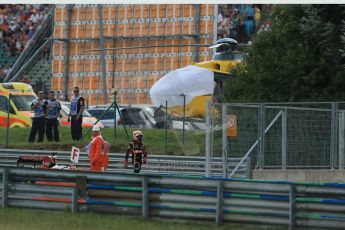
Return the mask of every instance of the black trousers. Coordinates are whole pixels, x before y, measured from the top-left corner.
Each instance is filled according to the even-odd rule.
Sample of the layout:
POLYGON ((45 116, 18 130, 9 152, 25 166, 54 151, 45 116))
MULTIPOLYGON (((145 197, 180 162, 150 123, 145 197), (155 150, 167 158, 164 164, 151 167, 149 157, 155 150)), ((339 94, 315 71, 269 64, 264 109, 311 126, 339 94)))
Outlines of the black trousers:
POLYGON ((139 173, 141 169, 142 163, 142 154, 132 154, 132 161, 134 172, 135 173, 139 173))
POLYGON ((76 115, 72 115, 71 118, 71 130, 72 140, 80 141, 79 140, 81 139, 82 135, 82 116, 79 117, 79 120, 76 119, 76 115))
POLYGON ((43 140, 45 129, 45 120, 44 116, 40 117, 34 117, 33 120, 31 129, 29 138, 29 142, 34 142, 37 133, 38 131, 38 138, 37 142, 43 142, 43 140))
POLYGON ((58 122, 57 118, 47 118, 46 121, 46 136, 48 141, 53 141, 53 137, 55 142, 59 142, 59 135, 58 122))

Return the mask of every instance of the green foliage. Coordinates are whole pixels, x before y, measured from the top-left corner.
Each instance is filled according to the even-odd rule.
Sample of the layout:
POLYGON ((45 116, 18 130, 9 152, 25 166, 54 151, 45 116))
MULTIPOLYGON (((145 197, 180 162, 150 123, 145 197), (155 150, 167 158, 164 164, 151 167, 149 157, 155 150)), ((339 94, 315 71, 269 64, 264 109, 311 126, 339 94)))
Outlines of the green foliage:
POLYGON ((244 67, 233 70, 239 78, 226 82, 225 95, 228 101, 237 102, 286 101, 322 101, 345 100, 344 46, 345 42, 344 33, 344 25, 345 7, 341 5, 277 5, 272 14, 272 26, 270 31, 260 33, 253 37, 253 44, 247 50, 248 54, 244 61, 244 67))

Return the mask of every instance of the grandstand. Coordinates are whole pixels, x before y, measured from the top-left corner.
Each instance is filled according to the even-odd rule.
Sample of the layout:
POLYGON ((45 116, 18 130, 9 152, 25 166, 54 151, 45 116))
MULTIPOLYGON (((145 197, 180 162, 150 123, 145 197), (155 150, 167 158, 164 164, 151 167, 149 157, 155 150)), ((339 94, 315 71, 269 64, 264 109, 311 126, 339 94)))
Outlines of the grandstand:
POLYGON ((71 95, 74 86, 79 86, 84 96, 90 105, 110 102, 113 98, 112 93, 117 90, 117 102, 124 104, 132 104, 150 103, 149 92, 150 87, 162 76, 171 70, 188 65, 194 61, 205 61, 210 59, 213 52, 205 47, 193 46, 193 44, 210 44, 216 40, 216 25, 214 21, 217 10, 217 5, 170 4, 166 5, 55 5, 52 59, 52 89, 62 91, 66 99, 71 95), (138 47, 142 48, 128 49, 122 49, 126 47, 138 47), (103 50, 114 47, 118 50, 103 50))

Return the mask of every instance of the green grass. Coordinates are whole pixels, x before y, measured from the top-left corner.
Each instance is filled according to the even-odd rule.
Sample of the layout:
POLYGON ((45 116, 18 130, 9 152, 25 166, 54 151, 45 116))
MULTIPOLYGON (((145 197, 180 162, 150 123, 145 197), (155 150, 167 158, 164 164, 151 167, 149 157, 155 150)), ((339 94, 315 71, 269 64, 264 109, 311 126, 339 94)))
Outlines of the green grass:
MULTIPOLYGON (((205 135, 204 131, 185 131, 185 139, 183 144, 182 134, 182 130, 168 130, 167 141, 167 149, 165 146, 165 129, 142 129, 144 136, 143 140, 150 155, 151 154, 184 155, 198 155, 203 156, 205 153, 205 135)), ((13 128, 9 129, 8 141, 7 148, 33 149, 46 150, 71 150, 72 145, 81 148, 87 145, 91 138, 90 134, 85 137, 83 141, 79 142, 73 142, 71 138, 70 128, 60 127, 60 143, 55 143, 53 142, 49 143, 45 141, 42 143, 29 143, 28 140, 30 128, 13 128)), ((126 152, 128 142, 125 129, 119 127, 116 131, 116 141, 114 137, 114 129, 109 129, 103 128, 102 133, 103 137, 111 144, 110 152, 126 152)), ((0 147, 4 148, 6 143, 6 128, 0 128, 0 147)), ((128 129, 128 133, 131 139, 133 130, 134 129, 128 129)), ((83 134, 86 134, 88 130, 87 128, 83 128, 83 134)))
POLYGON ((177 230, 213 230, 240 229, 244 230, 259 229, 287 229, 282 227, 255 225, 225 224, 218 227, 214 224, 210 223, 193 222, 186 223, 176 222, 176 220, 153 220, 151 219, 145 220, 139 217, 120 216, 118 215, 100 214, 90 213, 72 214, 68 212, 42 211, 23 209, 17 209, 11 208, 1 209, 0 207, 0 230, 7 230, 70 230, 117 230, 115 229, 124 230, 128 229, 133 230, 144 230, 148 229, 153 230, 177 230))

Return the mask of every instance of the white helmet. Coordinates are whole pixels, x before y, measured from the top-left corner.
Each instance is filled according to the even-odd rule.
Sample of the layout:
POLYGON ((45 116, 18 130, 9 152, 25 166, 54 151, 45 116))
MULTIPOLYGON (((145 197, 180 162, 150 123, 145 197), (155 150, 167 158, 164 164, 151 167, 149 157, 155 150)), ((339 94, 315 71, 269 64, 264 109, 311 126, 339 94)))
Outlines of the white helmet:
POLYGON ((100 131, 100 127, 97 125, 96 125, 92 127, 92 131, 100 131))
POLYGON ((135 140, 136 137, 141 135, 142 136, 143 136, 142 132, 139 130, 135 130, 133 133, 133 137, 135 140))

